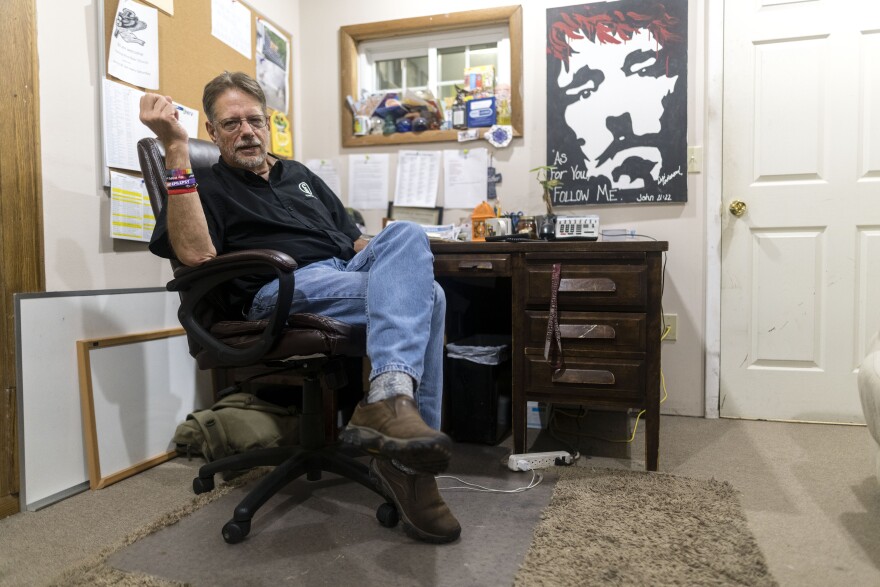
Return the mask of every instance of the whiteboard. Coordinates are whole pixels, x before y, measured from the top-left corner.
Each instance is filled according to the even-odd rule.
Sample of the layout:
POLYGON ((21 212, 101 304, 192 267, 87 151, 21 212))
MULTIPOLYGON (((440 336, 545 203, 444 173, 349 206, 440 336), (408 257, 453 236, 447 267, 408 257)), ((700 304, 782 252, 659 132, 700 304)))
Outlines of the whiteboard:
MULTIPOLYGON (((20 505, 22 510, 34 511, 88 488, 89 478, 83 432, 76 347, 76 340, 116 336, 180 326, 176 314, 179 304, 178 295, 163 288, 108 290, 23 294, 14 295, 16 335, 18 420, 20 477, 20 505)), ((173 381, 188 382, 196 381, 197 397, 187 398, 193 404, 178 406, 184 415, 195 409, 211 405, 212 395, 209 372, 197 371, 192 360, 181 360, 168 365, 173 381)), ((118 366, 121 372, 131 369, 143 374, 143 367, 133 366, 122 360, 118 366)), ((144 403, 145 398, 136 396, 143 391, 135 391, 127 400, 144 403)))

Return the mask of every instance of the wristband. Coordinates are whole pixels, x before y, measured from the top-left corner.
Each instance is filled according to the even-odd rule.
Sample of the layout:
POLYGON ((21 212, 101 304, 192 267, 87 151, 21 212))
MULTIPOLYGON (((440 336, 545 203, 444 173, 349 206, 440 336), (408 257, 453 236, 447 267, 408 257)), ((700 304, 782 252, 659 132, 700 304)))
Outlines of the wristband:
POLYGON ((169 189, 177 189, 177 188, 193 186, 198 185, 194 176, 191 176, 187 178, 170 180, 166 181, 166 187, 169 189))
POLYGON ((171 189, 167 190, 168 195, 177 195, 193 193, 198 193, 194 185, 192 188, 176 189, 171 189))
POLYGON ((170 169, 166 170, 166 180, 184 179, 189 176, 193 176, 193 172, 192 168, 178 168, 174 169, 170 169))

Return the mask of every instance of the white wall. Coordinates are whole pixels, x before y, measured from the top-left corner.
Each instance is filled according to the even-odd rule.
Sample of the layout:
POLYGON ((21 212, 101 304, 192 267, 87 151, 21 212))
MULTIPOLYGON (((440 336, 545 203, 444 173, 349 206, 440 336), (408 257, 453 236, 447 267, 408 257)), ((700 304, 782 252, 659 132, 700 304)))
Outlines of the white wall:
MULTIPOLYGON (((48 291, 161 286, 171 277, 167 262, 151 257, 144 244, 113 240, 108 237, 109 196, 101 185, 98 59, 102 41, 97 33, 98 0, 36 0, 37 14, 46 270, 48 291)), ((663 344, 663 369, 670 398, 663 404, 663 413, 704 415, 704 370, 706 243, 705 175, 690 175, 688 204, 566 208, 566 212, 599 213, 603 227, 626 227, 670 243, 663 304, 665 312, 678 314, 678 341, 663 344)), ((435 3, 339 0, 304 2, 297 0, 249 0, 249 4, 292 34, 294 137, 297 159, 338 157, 342 178, 347 177, 344 154, 388 151, 396 164, 396 148, 342 149, 340 142, 338 91, 338 31, 340 26, 438 13, 435 3)), ((505 209, 539 214, 543 208, 538 185, 528 170, 545 163, 545 8, 576 1, 521 1, 524 12, 524 100, 526 105, 524 137, 495 153, 495 164, 504 179, 498 188, 505 209)), ((705 96, 705 0, 690 0, 689 30, 688 144, 704 146, 708 106, 705 96)), ((510 4, 509 0, 446 0, 441 11, 454 12, 510 4)), ((367 213, 368 230, 377 230, 381 213, 367 213)), ((465 210, 447 211, 447 218, 456 219, 469 213, 465 210)), ((435 144, 424 149, 441 149, 449 145, 435 144)))
MULTIPOLYGON (((663 367, 669 398, 663 405, 663 413, 703 415, 704 392, 703 355, 704 321, 705 237, 704 174, 689 175, 688 204, 572 207, 564 209, 566 213, 597 213, 604 227, 635 228, 642 234, 670 242, 663 304, 665 312, 678 314, 678 341, 663 344, 663 367)), ((347 149, 341 147, 339 122, 338 31, 341 26, 441 13, 436 3, 364 2, 357 0, 326 0, 322 2, 303 2, 300 6, 301 32, 293 45, 321 58, 303 59, 301 77, 308 86, 297 109, 302 145, 299 158, 338 158, 341 177, 347 177, 346 154, 381 152, 392 154, 392 171, 396 166, 395 148, 386 147, 347 149)), ((498 189, 504 209, 539 214, 544 209, 539 186, 528 170, 545 163, 546 140, 545 51, 546 8, 553 6, 577 4, 576 0, 550 1, 523 1, 523 66, 525 114, 524 138, 514 140, 509 148, 495 150, 496 167, 504 178, 498 189)), ((703 0, 691 0, 689 19, 688 145, 703 145, 707 107, 705 100, 703 0)), ((512 4, 509 0, 448 0, 442 4, 442 12, 455 12, 512 4)), ((369 231, 378 230, 382 213, 372 212, 365 214, 369 231)), ((455 220, 468 214, 467 210, 446 210, 445 219, 455 220)), ((450 148, 443 143, 418 147, 429 150, 450 148)))

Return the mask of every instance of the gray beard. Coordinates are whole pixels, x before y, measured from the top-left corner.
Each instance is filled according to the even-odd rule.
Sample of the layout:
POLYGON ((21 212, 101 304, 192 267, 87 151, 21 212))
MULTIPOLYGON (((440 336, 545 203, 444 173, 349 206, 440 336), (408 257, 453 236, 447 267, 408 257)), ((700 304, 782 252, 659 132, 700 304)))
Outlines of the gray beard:
POLYGON ((233 157, 233 161, 238 165, 244 168, 251 170, 256 169, 262 166, 266 159, 266 155, 264 154, 249 157, 240 155, 236 152, 233 157))

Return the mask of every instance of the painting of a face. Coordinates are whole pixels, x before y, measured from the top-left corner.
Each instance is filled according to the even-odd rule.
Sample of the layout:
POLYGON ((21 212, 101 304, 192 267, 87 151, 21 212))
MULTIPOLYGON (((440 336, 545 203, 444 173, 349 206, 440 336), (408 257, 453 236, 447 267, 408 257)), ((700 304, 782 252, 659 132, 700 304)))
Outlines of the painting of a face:
POLYGON ((563 184, 554 191, 554 205, 579 205, 595 203, 654 202, 686 201, 686 100, 687 46, 685 37, 687 0, 620 0, 548 9, 547 88, 547 164, 554 166, 553 176, 563 184))
POLYGON ((662 100, 674 90, 677 77, 668 77, 657 58, 659 44, 648 31, 641 31, 629 41, 598 46, 585 38, 573 40, 571 44, 573 50, 568 71, 561 70, 556 81, 564 95, 565 107, 565 122, 577 137, 588 174, 610 177, 612 186, 619 189, 645 188, 648 175, 655 183, 661 171, 662 155, 657 145, 664 108, 662 100))

